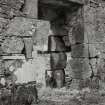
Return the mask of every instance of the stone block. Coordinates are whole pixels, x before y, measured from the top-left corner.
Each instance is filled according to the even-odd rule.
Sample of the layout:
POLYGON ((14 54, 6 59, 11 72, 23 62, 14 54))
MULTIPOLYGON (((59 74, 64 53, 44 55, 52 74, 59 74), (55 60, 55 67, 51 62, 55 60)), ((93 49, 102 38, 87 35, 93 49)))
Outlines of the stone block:
POLYGON ((65 53, 64 52, 61 52, 57 53, 51 53, 50 60, 51 69, 53 70, 57 70, 64 69, 66 66, 67 61, 67 57, 65 53))
POLYGON ((92 57, 96 56, 97 55, 100 57, 103 52, 104 54, 105 50, 105 43, 95 43, 93 44, 89 44, 90 53, 92 57))
POLYGON ((20 17, 16 17, 10 21, 10 25, 9 23, 8 26, 6 33, 5 31, 5 34, 10 35, 23 36, 31 36, 35 33, 37 25, 37 20, 31 19, 20 17))
POLYGON ((38 0, 25 0, 25 5, 23 11, 26 15, 28 17, 32 18, 36 18, 37 20, 38 16, 38 0))
POLYGON ((36 81, 37 83, 43 85, 41 86, 45 86, 45 70, 49 70, 51 69, 50 66, 50 55, 48 54, 43 54, 45 55, 41 54, 43 55, 37 53, 38 48, 37 48, 36 44, 33 48, 32 57, 34 59, 30 60, 26 61, 27 60, 23 60, 24 64, 23 62, 22 67, 18 68, 17 69, 14 73, 17 77, 17 79, 16 83, 26 83, 32 81, 36 81))
POLYGON ((3 52, 8 54, 9 53, 22 53, 23 47, 24 49, 24 44, 22 39, 21 38, 11 37, 10 38, 6 38, 3 42, 1 46, 2 46, 2 48, 3 52))
POLYGON ((93 24, 88 23, 84 23, 84 43, 96 43, 97 42, 96 37, 95 25, 93 24))
POLYGON ((82 88, 83 86, 83 80, 79 79, 73 79, 70 85, 70 89, 74 89, 72 90, 76 89, 77 89, 77 90, 82 88))
POLYGON ((90 77, 92 72, 91 69, 90 65, 89 64, 89 59, 85 58, 86 59, 80 58, 72 58, 69 62, 71 67, 70 74, 71 72, 71 77, 75 79, 86 79, 90 77))
POLYGON ((47 51, 48 49, 48 38, 50 29, 50 25, 49 21, 47 21, 39 20, 38 22, 37 20, 37 24, 36 37, 34 34, 33 38, 34 36, 34 43, 38 42, 37 43, 37 46, 41 46, 41 50, 43 51, 47 51))
POLYGON ((82 8, 84 9, 84 14, 83 12, 84 16, 84 22, 86 23, 95 24, 95 20, 96 10, 95 8, 90 7, 90 5, 86 5, 82 8))
POLYGON ((77 24, 77 26, 76 24, 74 28, 73 26, 72 33, 72 43, 83 43, 84 41, 84 29, 83 24, 77 24))
POLYGON ((86 43, 82 44, 76 44, 71 46, 71 56, 74 58, 90 58, 88 57, 93 58, 97 56, 101 56, 99 55, 105 52, 104 48, 105 50, 105 43, 92 43, 88 44, 87 42, 87 44, 86 43))
POLYGON ((88 45, 86 44, 73 44, 75 45, 71 45, 71 57, 76 58, 81 58, 82 56, 82 58, 86 57, 87 58, 89 56, 88 51, 88 45))
POLYGON ((23 38, 25 46, 25 49, 26 53, 25 51, 26 55, 26 58, 32 58, 33 45, 33 41, 32 38, 23 38))
POLYGON ((3 76, 5 67, 5 65, 3 61, 4 60, 0 60, 0 76, 3 76))
POLYGON ((2 55, 2 59, 5 60, 14 60, 18 59, 19 60, 20 59, 25 60, 26 58, 24 54, 13 54, 11 55, 2 55))
POLYGON ((99 22, 98 25, 87 23, 85 23, 84 28, 84 42, 87 43, 102 43, 103 42, 104 44, 105 40, 105 35, 104 34, 105 30, 104 32, 105 29, 103 21, 101 22, 99 22))

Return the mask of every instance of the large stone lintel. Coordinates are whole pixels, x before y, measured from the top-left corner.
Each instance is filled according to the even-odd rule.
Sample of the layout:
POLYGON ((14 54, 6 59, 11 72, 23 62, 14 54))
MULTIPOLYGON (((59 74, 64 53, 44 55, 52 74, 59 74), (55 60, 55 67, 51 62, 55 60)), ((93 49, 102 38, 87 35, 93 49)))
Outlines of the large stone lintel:
POLYGON ((43 4, 48 4, 60 6, 66 6, 66 7, 70 6, 70 5, 75 3, 76 4, 83 5, 85 3, 83 1, 85 0, 40 0, 39 2, 43 4))
POLYGON ((67 0, 74 3, 77 3, 83 5, 84 4, 84 0, 67 0))

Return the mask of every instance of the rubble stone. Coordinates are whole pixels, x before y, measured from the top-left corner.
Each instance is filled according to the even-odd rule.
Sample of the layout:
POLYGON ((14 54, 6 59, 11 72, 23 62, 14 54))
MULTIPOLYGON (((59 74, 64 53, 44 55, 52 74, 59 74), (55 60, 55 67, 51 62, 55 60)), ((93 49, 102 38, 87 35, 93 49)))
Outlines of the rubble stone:
POLYGON ((1 35, 6 29, 7 24, 8 26, 9 20, 10 19, 5 19, 0 17, 0 31, 1 35))
POLYGON ((1 0, 0 3, 0 17, 9 18, 13 18, 15 16, 19 16, 21 13, 21 11, 20 11, 22 7, 23 3, 24 5, 24 0, 1 0))

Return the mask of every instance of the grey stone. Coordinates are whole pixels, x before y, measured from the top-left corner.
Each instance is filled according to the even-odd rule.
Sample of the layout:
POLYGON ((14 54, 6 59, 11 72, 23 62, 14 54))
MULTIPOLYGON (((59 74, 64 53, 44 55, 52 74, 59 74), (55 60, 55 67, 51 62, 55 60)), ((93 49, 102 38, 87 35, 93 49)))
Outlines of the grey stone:
POLYGON ((50 60, 51 69, 53 70, 57 70, 64 69, 66 67, 67 57, 65 53, 64 52, 60 52, 58 53, 51 53, 50 60))
POLYGON ((37 44, 38 46, 42 46, 41 50, 43 51, 47 51, 48 49, 48 41, 49 31, 51 30, 50 27, 50 22, 48 21, 39 20, 38 22, 37 20, 37 24, 36 37, 34 34, 33 38, 34 36, 34 43, 39 42, 37 44))
POLYGON ((26 15, 28 17, 32 18, 36 18, 37 20, 38 16, 38 0, 25 0, 25 5, 23 11, 26 15))
POLYGON ((19 36, 25 37, 23 36, 28 36, 32 37, 34 45, 35 44, 37 43, 38 46, 42 46, 41 50, 47 50, 48 44, 48 39, 50 27, 50 25, 48 21, 39 20, 35 19, 32 19, 20 17, 15 17, 12 21, 11 19, 10 25, 9 23, 6 33, 5 31, 5 35, 12 36, 10 35, 19 36), (37 42, 38 40, 38 44, 37 42))
POLYGON ((20 17, 16 17, 10 21, 10 25, 9 23, 8 26, 6 33, 5 31, 5 34, 10 35, 23 36, 32 36, 35 32, 37 30, 35 30, 37 26, 37 20, 31 19, 20 17))
POLYGON ((76 24, 74 28, 73 26, 72 33, 72 39, 73 43, 83 43, 84 41, 84 34, 83 30, 84 32, 83 24, 77 24, 77 26, 76 24))
POLYGON ((87 43, 96 43, 97 41, 96 40, 96 36, 95 25, 88 22, 84 24, 84 42, 87 43))
POLYGON ((90 58, 88 57, 93 58, 97 56, 100 57, 102 54, 103 53, 105 52, 105 43, 91 43, 87 44, 89 43, 85 43, 83 44, 75 44, 71 46, 71 55, 73 58, 77 58, 75 57, 80 58, 90 58))
POLYGON ((13 18, 13 17, 18 15, 19 17, 21 13, 20 8, 21 10, 23 3, 24 5, 24 0, 1 0, 0 3, 0 17, 9 18, 13 18))
POLYGON ((9 53, 22 53, 23 47, 24 49, 24 44, 22 39, 21 38, 11 37, 10 38, 6 38, 3 42, 2 44, 2 48, 3 52, 8 54, 9 53))
POLYGON ((73 44, 75 45, 71 45, 71 56, 75 58, 88 57, 88 48, 86 51, 85 46, 84 44, 73 44), (85 52, 87 53, 84 53, 85 52))
POLYGON ((69 72, 71 72, 71 76, 75 79, 85 79, 90 77, 91 75, 91 69, 89 63, 89 59, 84 58, 86 59, 80 58, 72 58, 69 62, 71 66, 71 70, 73 70, 69 72))
POLYGON ((95 20, 96 10, 95 8, 90 7, 89 3, 87 6, 86 4, 83 8, 84 10, 83 16, 84 14, 84 22, 86 23, 95 24, 95 20))
POLYGON ((26 55, 26 58, 32 58, 33 45, 33 41, 32 38, 23 38, 25 46, 25 49, 26 53, 25 51, 26 55))
POLYGON ((0 31, 1 35, 6 29, 7 24, 8 26, 9 20, 9 19, 0 18, 0 31))

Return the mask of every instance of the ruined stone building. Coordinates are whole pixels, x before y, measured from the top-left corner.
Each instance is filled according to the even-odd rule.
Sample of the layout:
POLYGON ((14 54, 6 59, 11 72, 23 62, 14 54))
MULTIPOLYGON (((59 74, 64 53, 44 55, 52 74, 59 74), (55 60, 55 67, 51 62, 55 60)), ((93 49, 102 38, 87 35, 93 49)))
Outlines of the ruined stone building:
POLYGON ((70 88, 75 88, 77 89, 90 86, 91 87, 95 87, 91 85, 95 85, 97 87, 104 88, 105 78, 105 73, 104 69, 105 63, 105 47, 104 43, 105 39, 105 0, 0 0, 0 73, 2 78, 4 71, 11 67, 11 65, 16 69, 14 73, 17 79, 12 81, 14 81, 17 83, 24 83, 32 81, 35 81, 45 87, 45 71, 51 69, 50 64, 51 51, 55 50, 54 46, 51 47, 49 39, 49 36, 57 35, 63 38, 66 48, 63 49, 62 45, 58 49, 64 52, 67 56, 67 61, 65 69, 65 74, 67 78, 72 79, 70 83, 70 88))

